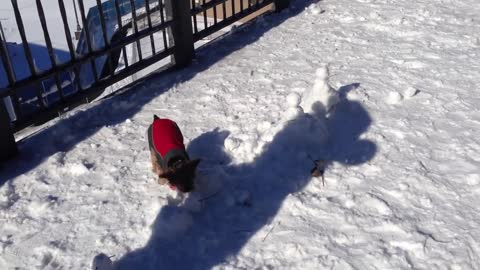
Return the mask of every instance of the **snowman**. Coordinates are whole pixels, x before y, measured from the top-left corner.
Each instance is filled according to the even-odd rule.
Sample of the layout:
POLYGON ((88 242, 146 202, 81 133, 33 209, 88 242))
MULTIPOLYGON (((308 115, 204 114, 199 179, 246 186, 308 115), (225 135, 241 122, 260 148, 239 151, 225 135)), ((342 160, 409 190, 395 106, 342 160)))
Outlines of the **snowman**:
POLYGON ((287 121, 292 120, 302 115, 303 115, 304 111, 302 107, 300 107, 301 98, 299 94, 295 92, 291 92, 286 98, 287 108, 284 114, 284 120, 287 121))

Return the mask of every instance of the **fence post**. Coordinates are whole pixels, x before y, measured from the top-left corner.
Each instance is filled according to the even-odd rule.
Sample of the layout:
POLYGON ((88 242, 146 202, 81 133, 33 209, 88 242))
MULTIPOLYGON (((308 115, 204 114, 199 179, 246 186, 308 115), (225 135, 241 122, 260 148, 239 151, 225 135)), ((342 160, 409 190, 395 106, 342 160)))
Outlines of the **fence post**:
POLYGON ((277 12, 279 12, 289 7, 290 1, 291 0, 274 0, 275 10, 277 12))
POLYGON ((11 126, 10 118, 5 106, 4 100, 0 98, 0 162, 6 161, 16 155, 18 151, 17 147, 11 126))
POLYGON ((190 65, 194 56, 194 45, 192 25, 192 18, 190 10, 190 0, 165 0, 166 16, 168 20, 173 20, 173 24, 170 31, 169 36, 171 35, 175 47, 174 52, 174 62, 177 67, 181 68, 190 65))

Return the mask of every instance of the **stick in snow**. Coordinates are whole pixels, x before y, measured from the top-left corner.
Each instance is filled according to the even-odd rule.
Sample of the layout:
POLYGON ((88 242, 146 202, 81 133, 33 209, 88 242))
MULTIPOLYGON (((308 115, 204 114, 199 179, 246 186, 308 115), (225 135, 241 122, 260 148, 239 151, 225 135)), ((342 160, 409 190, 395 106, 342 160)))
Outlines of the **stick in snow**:
POLYGON ((273 225, 266 235, 265 236, 262 241, 263 243, 266 239, 270 234, 273 230, 275 226, 275 224, 273 224, 273 225))
POLYGON ((202 202, 203 202, 215 196, 221 192, 221 189, 212 194, 206 197, 202 198, 197 201, 202 202))
POLYGON ((324 187, 325 185, 325 180, 324 176, 326 165, 326 161, 324 160, 314 160, 315 167, 311 170, 311 175, 314 177, 319 177, 319 175, 322 179, 322 183, 324 187))

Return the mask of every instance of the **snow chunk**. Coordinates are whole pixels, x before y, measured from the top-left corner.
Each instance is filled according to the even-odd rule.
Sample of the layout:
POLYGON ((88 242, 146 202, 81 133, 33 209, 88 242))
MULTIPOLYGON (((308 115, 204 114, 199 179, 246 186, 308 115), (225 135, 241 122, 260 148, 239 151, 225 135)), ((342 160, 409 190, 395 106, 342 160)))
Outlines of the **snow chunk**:
POLYGON ((324 12, 319 6, 319 5, 314 3, 310 5, 307 9, 312 15, 317 15, 324 12))
POLYGON ((287 121, 297 118, 299 116, 304 113, 303 109, 300 107, 291 107, 293 108, 288 108, 286 112, 284 114, 284 120, 287 121))
POLYGON ((83 164, 81 163, 75 163, 73 164, 68 164, 66 168, 67 171, 74 176, 80 176, 85 174, 89 172, 88 168, 83 164))
POLYGON ((301 99, 300 95, 298 93, 294 92, 291 92, 286 98, 287 103, 289 107, 293 107, 294 108, 298 106, 299 106, 301 99))
POLYGON ((233 151, 240 146, 241 142, 241 140, 231 137, 229 137, 225 139, 224 143, 225 149, 229 151, 233 151))
POLYGON ((386 100, 387 103, 390 104, 397 104, 403 100, 403 96, 400 93, 393 91, 391 92, 390 92, 386 100))
POLYGON ((420 91, 413 87, 409 87, 404 91, 403 96, 408 99, 409 98, 410 98, 418 94, 419 92, 420 91))

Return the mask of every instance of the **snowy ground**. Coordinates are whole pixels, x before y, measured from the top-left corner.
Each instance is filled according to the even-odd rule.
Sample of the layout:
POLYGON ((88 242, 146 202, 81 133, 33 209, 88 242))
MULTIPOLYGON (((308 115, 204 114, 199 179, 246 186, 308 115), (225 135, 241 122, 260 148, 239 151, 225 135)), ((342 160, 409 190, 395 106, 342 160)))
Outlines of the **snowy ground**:
POLYGON ((432 0, 428 1, 384 0, 326 0, 315 3, 299 0, 287 11, 267 17, 198 52, 196 62, 188 69, 149 79, 138 84, 130 91, 68 114, 53 125, 20 144, 21 156, 0 168, 0 269, 89 269, 94 256, 101 252, 110 255, 120 269, 480 269, 480 215, 478 209, 480 190, 480 143, 475 134, 480 134, 480 67, 479 6, 476 0, 432 0), (199 190, 187 198, 176 198, 175 193, 155 183, 150 167, 145 132, 154 114, 174 119, 183 130, 191 157, 203 158, 198 178, 199 190), (314 73, 324 63, 330 63, 330 84, 339 91, 341 100, 326 119, 304 116, 289 104, 295 105, 295 93, 306 96, 317 80, 314 73), (325 187, 319 179, 310 177, 311 159, 328 159, 325 187))

